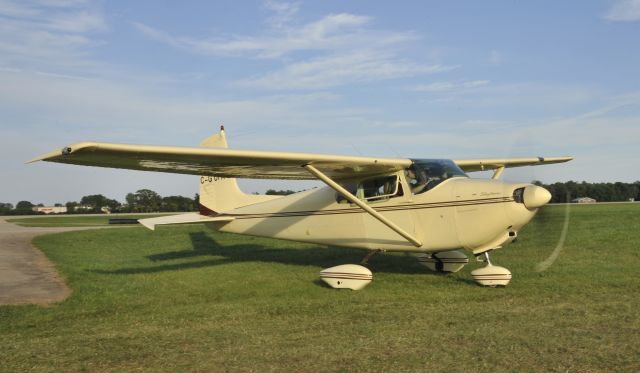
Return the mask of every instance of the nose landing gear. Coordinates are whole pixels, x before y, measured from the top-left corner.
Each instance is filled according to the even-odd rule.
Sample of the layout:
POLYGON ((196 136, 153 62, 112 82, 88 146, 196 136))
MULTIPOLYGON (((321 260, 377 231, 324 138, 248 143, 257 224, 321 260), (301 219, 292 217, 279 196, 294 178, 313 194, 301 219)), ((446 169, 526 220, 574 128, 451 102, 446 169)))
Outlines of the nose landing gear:
POLYGON ((483 259, 487 264, 485 267, 474 270, 471 273, 474 280, 483 286, 495 287, 502 286, 506 286, 510 282, 512 275, 508 269, 499 266, 495 266, 491 263, 488 251, 481 254, 485 258, 483 259))

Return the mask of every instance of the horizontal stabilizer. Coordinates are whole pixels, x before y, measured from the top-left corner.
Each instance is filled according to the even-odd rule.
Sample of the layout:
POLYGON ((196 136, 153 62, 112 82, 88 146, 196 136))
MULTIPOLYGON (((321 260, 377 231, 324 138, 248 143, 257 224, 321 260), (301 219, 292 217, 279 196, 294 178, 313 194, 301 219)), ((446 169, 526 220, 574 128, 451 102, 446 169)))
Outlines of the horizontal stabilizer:
POLYGON ((199 214, 200 213, 185 213, 182 214, 158 217, 154 218, 140 219, 139 223, 151 230, 155 230, 155 225, 182 224, 216 222, 226 222, 234 220, 234 217, 225 216, 211 217, 199 214))

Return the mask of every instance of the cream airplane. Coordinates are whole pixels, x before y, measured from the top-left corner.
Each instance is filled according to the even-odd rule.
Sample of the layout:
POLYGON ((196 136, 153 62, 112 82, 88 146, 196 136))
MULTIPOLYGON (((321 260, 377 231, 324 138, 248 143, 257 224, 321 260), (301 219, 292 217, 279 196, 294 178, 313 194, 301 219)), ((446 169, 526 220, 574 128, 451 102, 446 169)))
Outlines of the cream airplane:
MULTIPOLYGON (((412 252, 422 253, 419 260, 434 271, 456 272, 469 262, 463 250, 469 251, 488 265, 472 272, 474 279, 483 286, 504 286, 511 280, 511 273, 505 268, 492 265, 489 259, 489 252, 512 242, 522 228, 551 197, 548 191, 534 184, 501 182, 500 177, 506 167, 550 164, 570 161, 572 157, 463 160, 433 159, 402 159, 238 150, 228 149, 224 128, 220 132, 204 140, 199 147, 175 147, 82 142, 44 155, 33 160, 93 166, 200 175, 200 212, 139 220, 141 224, 153 230, 158 224, 203 223, 219 231, 370 250, 361 264, 365 264, 372 255, 381 251, 412 252), (327 186, 284 196, 248 195, 239 189, 235 178, 320 180, 327 186), (492 179, 471 179, 465 172, 495 170, 492 179)), ((323 270, 320 277, 332 287, 360 289, 372 280, 372 273, 362 265, 347 264, 323 270)))

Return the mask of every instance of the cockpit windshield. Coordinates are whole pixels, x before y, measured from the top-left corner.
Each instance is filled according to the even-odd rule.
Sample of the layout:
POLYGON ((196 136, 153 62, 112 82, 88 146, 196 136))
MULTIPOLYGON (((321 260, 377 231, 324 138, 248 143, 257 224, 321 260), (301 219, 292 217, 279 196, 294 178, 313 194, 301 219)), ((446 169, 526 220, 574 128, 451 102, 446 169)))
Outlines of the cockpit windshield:
POLYGON ((409 168, 405 170, 406 179, 410 186, 413 194, 418 194, 423 193, 433 188, 442 182, 450 178, 457 177, 468 177, 452 160, 442 159, 412 159, 413 163, 409 168))

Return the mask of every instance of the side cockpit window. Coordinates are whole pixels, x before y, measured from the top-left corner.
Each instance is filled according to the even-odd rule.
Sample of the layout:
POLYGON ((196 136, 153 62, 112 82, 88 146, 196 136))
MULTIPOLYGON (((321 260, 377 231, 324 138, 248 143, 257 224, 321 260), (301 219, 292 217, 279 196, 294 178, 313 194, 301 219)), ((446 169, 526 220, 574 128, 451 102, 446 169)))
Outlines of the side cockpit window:
MULTIPOLYGON (((401 196, 403 195, 402 189, 397 175, 393 175, 389 176, 384 176, 367 179, 357 183, 343 183, 342 186, 358 198, 370 202, 387 200, 390 198, 401 196)), ((345 197, 338 193, 337 196, 337 202, 342 203, 348 203, 348 201, 345 197)))
POLYGON ((397 175, 392 175, 394 176, 383 177, 366 180, 361 183, 359 190, 362 190, 362 198, 368 201, 374 200, 387 199, 397 195, 399 184, 397 175))

